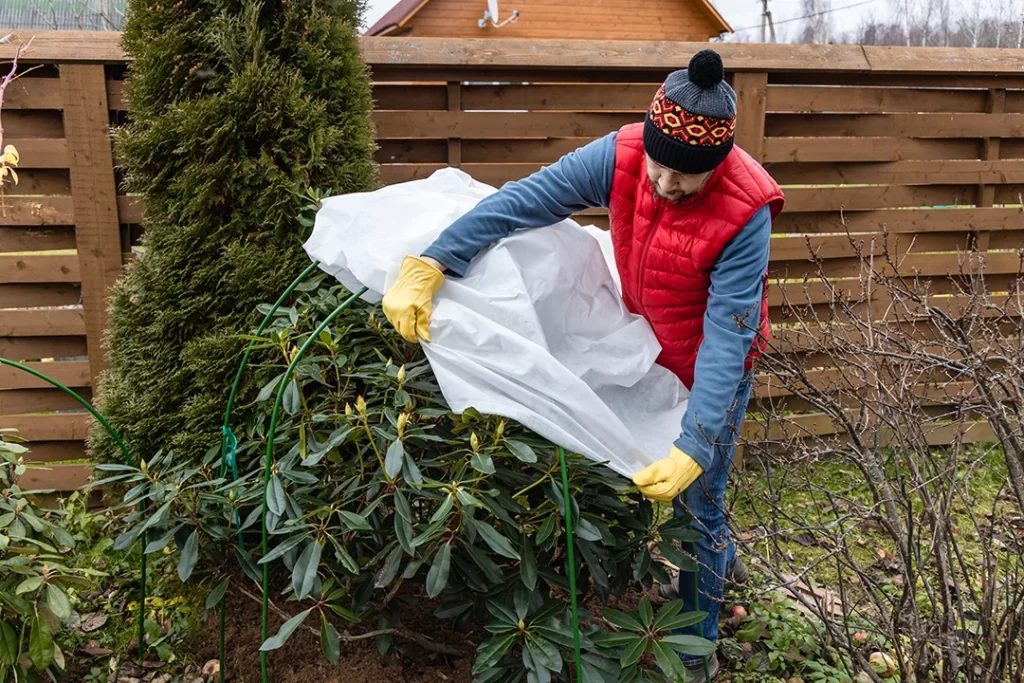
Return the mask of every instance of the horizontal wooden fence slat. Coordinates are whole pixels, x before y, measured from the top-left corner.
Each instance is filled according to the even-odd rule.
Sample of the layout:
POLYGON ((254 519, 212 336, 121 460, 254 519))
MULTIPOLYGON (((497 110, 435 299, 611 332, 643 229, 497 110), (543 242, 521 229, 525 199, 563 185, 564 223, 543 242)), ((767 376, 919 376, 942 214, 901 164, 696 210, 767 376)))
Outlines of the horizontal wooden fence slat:
POLYGON ((777 182, 784 185, 815 184, 888 184, 896 185, 909 184, 920 185, 993 184, 1024 184, 1024 160, 1004 160, 992 161, 970 160, 946 160, 918 161, 914 160, 883 163, 868 163, 846 164, 831 162, 787 164, 776 164, 769 167, 770 173, 777 182))
POLYGON ((20 256, 6 255, 0 254, 0 283, 40 283, 63 282, 78 282, 80 279, 77 255, 40 255, 36 254, 20 256))
POLYGON ((69 441, 42 441, 25 444, 31 451, 24 456, 27 463, 53 463, 89 459, 83 436, 77 440, 69 441))
POLYGON ((76 283, 43 283, 35 284, 16 283, 12 284, 0 284, 0 308, 18 308, 64 306, 71 306, 79 304, 81 300, 81 287, 76 283))
POLYGON ((793 72, 771 71, 769 75, 769 84, 774 85, 849 86, 915 88, 970 89, 1024 89, 1024 76, 1003 74, 995 75, 988 75, 917 73, 890 73, 884 74, 875 72, 859 73, 837 73, 793 72))
MULTIPOLYGON (((61 110, 63 106, 62 96, 59 79, 27 75, 18 78, 8 87, 5 94, 4 109, 61 110)), ((123 109, 123 81, 112 79, 107 81, 108 98, 111 110, 118 110, 123 109)))
POLYGON ((79 336, 85 334, 85 328, 83 311, 79 309, 56 309, 22 310, 0 309, 0 337, 67 336, 79 336))
POLYGON ((979 149, 977 140, 926 140, 896 137, 859 137, 853 145, 849 137, 767 137, 764 142, 765 146, 764 162, 770 164, 781 162, 879 162, 909 160, 954 159, 977 159, 979 149))
POLYGON ((5 136, 4 143, 14 145, 19 152, 20 160, 18 168, 19 177, 25 169, 68 169, 68 162, 67 141, 62 138, 41 138, 29 137, 19 138, 5 136))
POLYGON ((464 86, 462 93, 462 108, 467 111, 503 109, 541 111, 571 111, 582 112, 601 111, 638 112, 642 115, 651 103, 656 90, 648 84, 625 84, 614 87, 581 84, 529 85, 508 84, 493 86, 464 86))
MULTIPOLYGON (((561 157, 584 146, 597 138, 591 137, 577 138, 517 139, 484 139, 462 138, 462 163, 518 163, 533 162, 547 165, 555 162, 561 157)), ((378 163, 424 163, 445 164, 447 160, 447 141, 424 139, 381 139, 377 157, 378 163)))
POLYGON ((87 464, 68 464, 66 465, 55 465, 48 467, 39 466, 29 467, 19 483, 23 490, 42 490, 73 491, 87 484, 92 474, 92 466, 87 464))
POLYGON ((447 88, 445 84, 423 84, 419 83, 399 84, 384 82, 373 83, 373 97, 376 110, 447 110, 447 88))
POLYGON ((399 64, 375 64, 370 65, 372 79, 377 82, 407 83, 414 82, 444 83, 449 82, 494 83, 572 84, 587 83, 614 85, 645 83, 650 86, 652 95, 674 69, 668 66, 661 68, 625 68, 621 69, 593 68, 500 67, 490 66, 418 66, 412 67, 399 64))
MULTIPOLYGON (((607 69, 651 68, 652 64, 672 64, 680 62, 680 55, 688 55, 705 47, 706 43, 631 41, 552 40, 504 39, 497 50, 492 39, 361 37, 360 45, 364 59, 371 65, 384 64, 454 67, 471 64, 511 67, 542 64, 548 68, 607 69)), ((813 45, 722 43, 717 46, 729 71, 758 70, 789 72, 812 72, 821 71, 888 74, 893 72, 934 73, 947 77, 951 74, 1008 74, 1019 68, 1019 53, 1012 49, 971 50, 963 48, 932 48, 925 50, 897 47, 842 45, 817 46, 813 45)), ((70 32, 34 31, 34 49, 25 63, 59 61, 124 63, 120 33, 77 31, 70 32)), ((0 45, 0 58, 11 58, 15 45, 0 45)))
POLYGON ((783 213, 773 224, 773 231, 783 233, 842 232, 848 230, 852 232, 872 232, 884 230, 888 232, 969 231, 999 231, 1024 229, 1024 208, 942 208, 936 209, 903 209, 871 210, 847 213, 821 211, 805 213, 783 213))
MULTIPOLYGON (((54 361, 52 362, 26 363, 27 366, 50 377, 71 389, 91 386, 88 361, 54 361)), ((0 366, 0 390, 45 388, 53 386, 47 382, 17 368, 6 366, 0 366)))
POLYGON ((17 138, 40 138, 61 139, 65 138, 62 118, 60 110, 16 110, 4 111, 3 122, 6 137, 17 138))
POLYGON ((6 415, 2 417, 3 427, 17 430, 17 436, 32 441, 65 441, 84 440, 88 434, 90 416, 86 412, 76 413, 38 415, 6 415))
POLYGON ((494 138, 521 137, 525 138, 566 137, 598 137, 627 124, 643 120, 643 115, 637 113, 515 112, 415 111, 376 111, 372 116, 379 138, 432 138, 445 137, 494 138))
POLYGON ((0 214, 0 231, 4 230, 3 226, 22 226, 73 225, 73 202, 71 196, 26 197, 10 196, 12 193, 8 190, 4 199, 7 208, 5 213, 0 214))
MULTIPOLYGON (((788 416, 785 420, 766 425, 759 421, 749 420, 744 424, 741 435, 742 439, 747 442, 758 441, 785 441, 796 438, 817 437, 827 437, 846 433, 830 416, 820 413, 788 416)), ((991 427, 987 422, 977 421, 969 421, 956 424, 929 424, 924 426, 925 436, 929 444, 938 446, 953 443, 955 439, 963 443, 994 442, 996 438, 991 427)), ((890 430, 885 434, 884 443, 892 443, 892 434, 890 430)))
POLYGON ((1001 139, 999 149, 999 156, 1003 159, 1019 159, 1024 158, 1024 139, 1001 139))
MULTIPOLYGON (((15 338, 0 336, 0 356, 12 360, 20 361, 47 358, 85 357, 87 353, 83 327, 82 336, 40 336, 15 338)), ((0 319, 4 313, 0 310, 0 319)))
POLYGON ((961 113, 956 115, 944 114, 894 114, 862 115, 834 114, 768 114, 766 121, 766 135, 770 137, 789 136, 886 137, 896 136, 913 138, 1024 137, 1024 114, 961 113))
POLYGON ((74 249, 76 245, 73 227, 69 226, 36 228, 37 227, 9 227, 0 225, 0 253, 11 252, 61 250, 74 249))
POLYGON ((856 211, 907 207, 912 208, 935 206, 974 204, 977 194, 977 186, 906 186, 890 185, 875 187, 793 187, 785 189, 786 199, 785 210, 790 212, 823 211, 856 211))
POLYGON ((5 195, 12 197, 31 195, 71 195, 69 174, 67 169, 44 168, 28 169, 18 172, 20 181, 18 185, 5 191, 5 195))
POLYGON ((772 86, 767 90, 767 112, 772 113, 835 113, 960 112, 984 112, 986 92, 981 90, 968 90, 952 91, 943 89, 860 87, 830 87, 772 86))
POLYGON ((6 90, 3 104, 4 110, 25 109, 61 109, 63 105, 59 81, 54 78, 46 78, 27 75, 18 78, 11 83, 6 90))
POLYGON ((772 282, 769 286, 769 305, 775 307, 787 305, 819 304, 831 302, 834 296, 844 300, 859 300, 862 295, 860 291, 861 285, 858 280, 841 280, 833 281, 831 289, 826 283, 819 280, 807 281, 782 281, 772 282))
POLYGON ((142 201, 139 197, 133 196, 118 196, 118 210, 120 222, 136 224, 142 222, 143 214, 143 208, 142 201))
MULTIPOLYGON (((478 181, 498 188, 506 182, 522 179, 539 170, 542 166, 536 163, 516 164, 467 164, 460 165, 461 169, 478 181)), ((380 178, 386 184, 392 184, 426 178, 436 171, 447 167, 447 164, 388 164, 380 166, 380 178)))
MULTIPOLYGON (((41 389, 27 389, 0 391, 0 415, 66 410, 76 410, 81 409, 81 404, 77 400, 58 389, 41 389)), ((75 389, 85 400, 91 400, 91 388, 75 389)))

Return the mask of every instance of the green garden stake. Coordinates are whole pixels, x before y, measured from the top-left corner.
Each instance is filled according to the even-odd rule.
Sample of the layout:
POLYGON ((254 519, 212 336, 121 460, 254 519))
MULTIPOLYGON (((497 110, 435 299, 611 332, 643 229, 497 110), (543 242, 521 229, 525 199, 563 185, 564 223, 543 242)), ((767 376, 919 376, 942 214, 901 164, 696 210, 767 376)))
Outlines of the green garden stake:
MULTIPOLYGON (((337 307, 323 320, 294 354, 279 384, 270 420, 267 436, 267 446, 264 467, 261 521, 262 525, 262 556, 266 557, 269 550, 269 543, 266 519, 268 509, 267 496, 269 479, 271 474, 278 416, 283 403, 283 396, 298 363, 318 337, 338 315, 350 307, 368 289, 364 287, 352 295, 337 307)), ((268 630, 269 620, 269 563, 263 563, 262 578, 262 606, 261 643, 266 641, 269 636, 268 630)), ((266 651, 260 650, 262 683, 269 683, 266 651)))
MULTIPOLYGON (((698 576, 695 574, 693 581, 693 598, 695 609, 699 609, 699 595, 698 576)), ((709 663, 709 659, 707 655, 703 655, 703 667, 705 676, 705 680, 710 680, 709 663)), ((697 557, 695 542, 690 541, 690 551, 695 561, 697 557)), ((701 638, 704 638, 703 620, 698 623, 698 631, 701 638)))
POLYGON ((557 452, 560 462, 563 491, 564 519, 565 519, 568 572, 570 592, 572 626, 577 677, 578 683, 583 680, 580 640, 576 585, 576 567, 574 559, 574 536, 572 522, 572 509, 565 454, 563 447, 558 447, 557 452))
MULTIPOLYGON (((256 342, 252 339, 247 346, 238 367, 228 398, 222 423, 221 478, 225 478, 230 471, 233 482, 238 480, 237 455, 237 438, 230 426, 233 408, 243 377, 256 342)), ((263 333, 285 300, 291 295, 298 285, 305 281, 319 266, 319 262, 314 261, 286 288, 264 317, 252 336, 258 336, 263 333)), ((227 599, 226 593, 221 602, 219 618, 219 660, 221 664, 219 676, 220 683, 225 683, 226 678, 225 655, 225 627, 227 599)), ((239 546, 243 548, 239 514, 236 510, 233 521, 238 531, 239 546)), ((227 552, 227 542, 225 539, 221 552, 226 556, 227 552)))
MULTIPOLYGON (((21 363, 0 357, 0 365, 5 365, 27 373, 57 388, 75 400, 87 410, 105 429, 114 440, 122 452, 127 465, 131 467, 139 466, 132 458, 126 446, 120 436, 103 416, 87 401, 80 395, 61 383, 43 373, 21 363)), ((144 531, 141 538, 142 546, 140 588, 141 595, 137 619, 138 623, 138 660, 140 664, 144 661, 144 634, 145 601, 147 592, 146 583, 146 576, 147 562, 145 552, 148 534, 144 531)), ((143 511, 147 508, 144 502, 143 511)))

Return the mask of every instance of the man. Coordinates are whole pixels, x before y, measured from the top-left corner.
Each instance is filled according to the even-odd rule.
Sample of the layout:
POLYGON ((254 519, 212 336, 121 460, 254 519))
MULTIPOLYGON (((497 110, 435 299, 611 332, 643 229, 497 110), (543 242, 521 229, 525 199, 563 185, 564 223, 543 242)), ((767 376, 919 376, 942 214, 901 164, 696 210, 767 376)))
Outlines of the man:
MULTIPOLYGON (((507 184, 447 228, 421 257, 406 257, 398 280, 383 299, 384 313, 406 339, 430 341, 428 329, 432 298, 443 282, 445 272, 461 278, 478 251, 518 229, 552 225, 588 207, 607 207, 623 298, 629 310, 647 319, 663 349, 658 362, 678 375, 691 392, 678 440, 665 446, 669 456, 633 475, 642 494, 657 501, 675 500, 676 515, 690 513, 703 539, 697 544, 699 606, 693 604, 692 574, 683 573, 681 587, 663 587, 663 593, 681 594, 686 609, 707 611, 702 633, 711 640, 717 640, 719 608, 726 580, 744 580, 746 573, 729 538, 724 511, 724 494, 738 430, 751 393, 750 363, 756 355, 768 331, 766 281, 771 223, 782 209, 783 193, 763 168, 734 144, 736 94, 725 81, 722 60, 712 49, 696 53, 687 69, 672 72, 655 96, 644 122, 627 126, 568 155, 524 180, 507 184)), ((698 682, 706 680, 702 659, 683 657, 698 682)), ((718 670, 717 657, 709 662, 710 679, 718 670)))

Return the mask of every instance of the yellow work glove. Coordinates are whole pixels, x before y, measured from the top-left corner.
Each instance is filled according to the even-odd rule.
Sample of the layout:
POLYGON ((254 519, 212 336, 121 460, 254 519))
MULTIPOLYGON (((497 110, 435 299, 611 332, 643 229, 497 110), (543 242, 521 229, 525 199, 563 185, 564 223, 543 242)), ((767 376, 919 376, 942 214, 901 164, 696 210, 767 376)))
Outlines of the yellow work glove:
POLYGON ((432 308, 432 299, 445 280, 441 271, 419 258, 412 256, 406 256, 401 267, 398 280, 385 295, 382 302, 383 312, 387 318, 404 339, 414 343, 418 341, 417 336, 430 343, 429 325, 432 308))
POLYGON ((665 502, 673 500, 704 472, 702 468, 695 460, 673 445, 668 457, 662 459, 656 462, 633 475, 633 481, 644 496, 652 500, 665 502))

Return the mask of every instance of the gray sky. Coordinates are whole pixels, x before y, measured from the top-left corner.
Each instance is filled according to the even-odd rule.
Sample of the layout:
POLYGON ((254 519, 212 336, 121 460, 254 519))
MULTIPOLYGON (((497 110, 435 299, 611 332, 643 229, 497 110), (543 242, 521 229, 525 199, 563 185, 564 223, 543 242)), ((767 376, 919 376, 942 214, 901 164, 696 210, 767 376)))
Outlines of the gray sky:
MULTIPOLYGON (((760 25, 761 0, 711 0, 734 29, 760 25)), ((843 24, 855 26, 865 19, 888 16, 888 0, 874 0, 868 4, 836 11, 831 14, 836 26, 843 24)), ((769 0, 769 7, 776 22, 801 16, 802 0, 769 0)), ((366 20, 369 27, 397 2, 397 0, 370 0, 366 20)), ((863 0, 831 0, 833 9, 855 4, 863 0)), ((779 25, 780 30, 795 31, 800 25, 800 21, 779 25)), ((514 9, 514 0, 501 0, 502 7, 511 2, 509 9, 514 9)), ((481 15, 486 6, 486 0, 479 0, 481 15)), ((759 29, 747 32, 750 36, 759 37, 759 29)))

